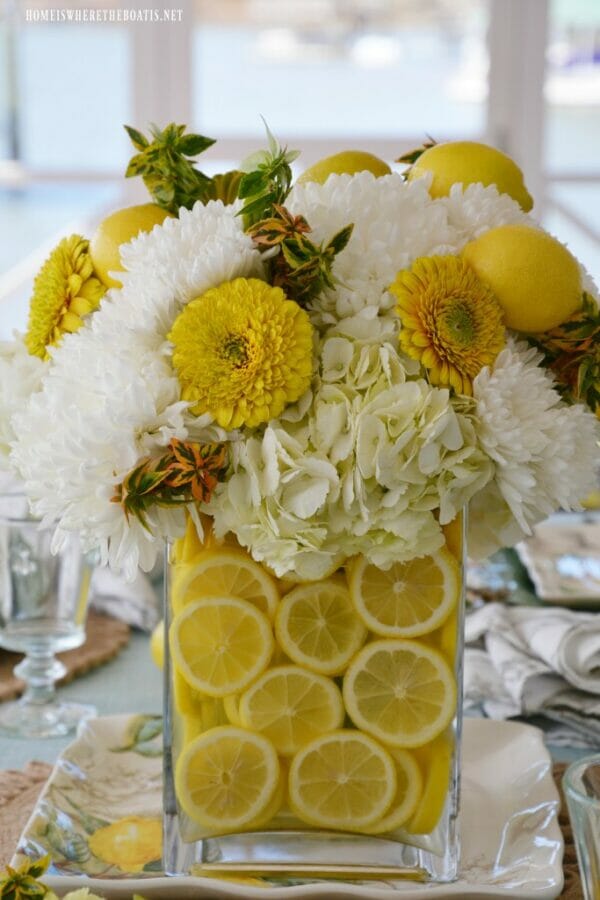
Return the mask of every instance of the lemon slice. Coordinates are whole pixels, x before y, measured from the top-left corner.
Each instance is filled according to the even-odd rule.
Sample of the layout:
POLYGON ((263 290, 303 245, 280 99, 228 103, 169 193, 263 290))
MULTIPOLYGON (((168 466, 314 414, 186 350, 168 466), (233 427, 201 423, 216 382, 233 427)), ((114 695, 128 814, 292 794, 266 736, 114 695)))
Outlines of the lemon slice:
POLYGON ((230 723, 237 726, 242 727, 239 711, 239 706, 240 694, 232 694, 226 696, 223 700, 224 711, 230 723))
POLYGON ((273 636, 268 618, 249 602, 229 597, 212 597, 190 603, 173 620, 170 631, 170 644, 175 666, 191 687, 212 697, 221 697, 243 690, 268 666, 274 647, 273 636))
POLYGON ((321 827, 355 831, 375 823, 385 815, 396 794, 396 770, 390 755, 374 740, 361 732, 350 730, 339 730, 319 737, 303 747, 292 760, 289 776, 289 802, 294 813, 306 823, 321 827))
POLYGON ((340 691, 332 680, 294 665, 274 667, 263 673, 241 697, 238 712, 241 724, 268 737, 279 754, 288 756, 293 754, 302 746, 323 733, 337 729, 342 725, 345 712, 340 691))
POLYGON ((173 583, 173 607, 176 612, 180 611, 189 603, 207 596, 235 597, 253 604, 271 620, 274 616, 279 599, 279 594, 276 582, 265 570, 242 551, 226 549, 220 550, 206 551, 191 565, 182 568, 173 583))
POLYGON ((315 672, 325 675, 334 675, 343 672, 348 663, 365 641, 366 629, 355 611, 348 591, 343 583, 330 579, 313 584, 296 587, 282 599, 276 614, 275 629, 278 642, 283 651, 295 662, 315 672))
POLYGON ((209 730, 185 747, 178 759, 175 774, 176 795, 181 807, 192 820, 214 833, 223 833, 244 829, 261 818, 269 809, 280 782, 280 767, 274 748, 265 737, 233 726, 222 726, 209 730))
POLYGON ((424 787, 420 801, 414 814, 404 828, 411 833, 420 834, 429 834, 436 826, 441 816, 445 804, 448 788, 450 782, 453 748, 452 735, 442 734, 433 742, 413 752, 419 764, 424 777, 424 787))
POLYGON ((423 788, 423 780, 419 766, 414 756, 410 751, 402 749, 394 749, 389 751, 395 765, 397 783, 395 796, 388 813, 373 825, 364 826, 365 833, 372 834, 379 834, 393 831, 405 824, 415 811, 420 800, 423 788))
POLYGON ((443 731, 454 715, 456 703, 456 685, 449 665, 438 651, 417 641, 391 639, 375 641, 365 646, 357 655, 348 668, 343 685, 343 693, 346 709, 356 726, 393 747, 418 747, 430 741, 443 731))
POLYGON ((455 558, 446 548, 433 555, 414 559, 404 563, 396 563, 384 571, 369 563, 365 557, 361 557, 353 563, 349 576, 350 594, 360 617, 372 632, 385 637, 416 637, 434 630, 444 621, 456 604, 460 590, 460 570, 455 558))
POLYGON ((218 725, 227 724, 228 719, 221 699, 208 696, 204 693, 190 686, 183 676, 177 670, 173 674, 173 694, 175 708, 181 715, 194 718, 200 725, 201 731, 218 725))

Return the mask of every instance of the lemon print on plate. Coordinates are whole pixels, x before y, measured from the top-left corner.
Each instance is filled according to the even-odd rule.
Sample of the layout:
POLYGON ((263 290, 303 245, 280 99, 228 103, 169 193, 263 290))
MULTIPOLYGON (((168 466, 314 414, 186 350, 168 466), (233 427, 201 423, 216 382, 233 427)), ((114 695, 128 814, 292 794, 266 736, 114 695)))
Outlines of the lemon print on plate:
POLYGON ((278 757, 270 741, 263 736, 232 726, 222 726, 209 730, 185 746, 176 764, 175 777, 176 794, 182 808, 191 819, 214 833, 223 833, 258 827, 273 816, 276 804, 281 800, 282 790, 278 757))
POLYGON ((173 584, 172 600, 175 611, 180 611, 190 602, 208 596, 231 596, 251 603, 269 618, 273 619, 279 598, 279 593, 276 581, 259 565, 241 550, 226 549, 222 550, 207 550, 198 557, 196 561, 183 569, 173 584))
POLYGON ((294 665, 274 667, 266 672, 240 697, 237 716, 242 726, 261 733, 270 739, 279 754, 288 756, 293 754, 301 747, 320 734, 337 729, 341 726, 344 718, 344 708, 340 690, 332 680, 294 665))
POLYGON ((148 818, 137 816, 127 816, 97 830, 88 839, 89 848, 96 857, 128 873, 140 872, 146 864, 162 858, 162 821, 158 818, 148 818))
POLYGON ((367 630, 354 609, 347 587, 337 579, 329 579, 313 584, 299 586, 290 591, 282 600, 276 614, 275 629, 279 646, 293 661, 315 672, 326 675, 340 674, 365 640, 367 630))
POLYGON ((522 171, 510 157, 493 147, 479 142, 469 141, 458 141, 435 144, 424 151, 405 174, 409 181, 422 177, 431 172, 433 176, 429 191, 433 198, 447 196, 453 184, 459 183, 465 186, 474 183, 480 183, 485 186, 495 185, 500 193, 508 194, 527 212, 533 207, 533 201, 525 186, 522 171))
POLYGON ((362 557, 355 561, 350 570, 349 579, 350 594, 356 608, 365 625, 378 636, 415 637, 432 631, 442 624, 456 604, 460 593, 460 570, 455 558, 446 548, 433 555, 418 558, 402 563, 396 563, 386 570, 381 570, 362 557))
POLYGON ((340 730, 319 737, 303 747, 292 760, 289 776, 289 803, 295 814, 306 823, 320 827, 354 831, 362 829, 381 819, 390 807, 396 794, 396 770, 390 754, 372 738, 358 731, 340 730))
POLYGON ((229 597, 214 597, 200 600, 186 606, 173 620, 170 631, 170 644, 176 668, 190 686, 212 697, 222 697, 238 692, 248 686, 269 664, 274 648, 273 634, 267 617, 249 602, 229 597))
POLYGON ((362 171, 368 171, 378 177, 391 174, 391 169, 386 162, 368 152, 357 150, 345 150, 322 159, 304 171, 298 178, 298 184, 312 182, 324 184, 331 174, 346 174, 353 175, 362 171))
POLYGON ((346 709, 355 725, 392 747, 418 747, 432 740, 445 729, 454 715, 456 704, 456 689, 454 677, 449 664, 438 651, 415 640, 388 639, 372 641, 363 648, 349 666, 344 678, 343 693, 346 709))

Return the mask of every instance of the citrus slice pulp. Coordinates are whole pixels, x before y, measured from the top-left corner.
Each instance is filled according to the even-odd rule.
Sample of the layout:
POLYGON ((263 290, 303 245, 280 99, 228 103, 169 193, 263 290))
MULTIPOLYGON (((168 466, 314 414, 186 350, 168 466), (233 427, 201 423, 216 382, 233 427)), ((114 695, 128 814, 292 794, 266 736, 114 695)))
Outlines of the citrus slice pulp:
POLYGON ((221 726, 207 731, 186 746, 178 759, 175 774, 176 795, 182 808, 191 819, 214 833, 232 832, 253 825, 268 810, 280 783, 280 768, 275 749, 264 736, 231 726, 221 726))
POLYGON ((382 570, 371 564, 365 557, 361 557, 354 563, 349 576, 350 593, 358 613, 367 627, 376 634, 386 637, 415 637, 433 631, 445 620, 457 602, 460 590, 460 570, 455 557, 444 548, 434 555, 416 558, 403 563, 394 563, 388 570, 382 570))
POLYGON ((332 579, 313 584, 298 586, 289 592, 281 601, 276 614, 275 629, 280 648, 295 662, 315 672, 325 675, 334 675, 342 672, 350 660, 362 645, 366 636, 366 629, 353 607, 348 590, 343 583, 332 579))
POLYGON ((454 715, 456 703, 456 685, 450 666, 438 651, 419 642, 397 639, 374 641, 366 645, 357 655, 349 666, 344 679, 343 693, 346 709, 355 725, 392 747, 418 747, 430 741, 443 731, 454 715))
POLYGON ((342 724, 345 713, 340 690, 332 680, 294 665, 273 667, 263 673, 241 696, 238 709, 240 723, 245 727, 263 734, 270 739, 278 753, 282 755, 292 755, 302 746, 320 734, 338 729, 342 724))
POLYGON ((207 596, 224 596, 233 597, 250 602, 271 619, 275 613, 279 597, 276 581, 259 565, 241 550, 225 549, 221 550, 208 550, 200 555, 193 564, 181 569, 173 584, 173 607, 176 612, 180 611, 189 603, 207 596))
POLYGON ((373 739, 359 731, 339 730, 319 737, 303 747, 292 759, 289 776, 289 802, 294 813, 304 822, 321 827, 357 831, 380 820, 392 803, 396 792, 396 770, 390 755, 373 739))
POLYGON ((170 643, 175 667, 191 687, 213 697, 221 697, 238 692, 248 686, 268 666, 274 647, 273 633, 267 617, 249 602, 230 597, 208 597, 187 605, 173 620, 170 631, 170 643))

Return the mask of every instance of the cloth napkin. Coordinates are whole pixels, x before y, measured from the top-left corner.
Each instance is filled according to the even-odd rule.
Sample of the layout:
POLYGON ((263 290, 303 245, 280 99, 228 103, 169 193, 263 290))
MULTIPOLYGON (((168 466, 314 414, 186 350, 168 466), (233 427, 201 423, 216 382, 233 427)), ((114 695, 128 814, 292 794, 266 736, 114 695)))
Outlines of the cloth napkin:
POLYGON ((465 629, 467 647, 465 655, 465 705, 481 705, 488 716, 502 719, 517 716, 543 716, 551 722, 548 738, 552 743, 588 747, 600 747, 600 615, 577 612, 562 608, 553 609, 507 606, 500 603, 489 603, 468 614, 465 629))
POLYGON ((94 570, 91 586, 91 606, 132 626, 145 631, 151 631, 162 616, 159 591, 160 585, 155 586, 150 578, 140 571, 133 582, 127 582, 108 568, 100 567, 94 570))

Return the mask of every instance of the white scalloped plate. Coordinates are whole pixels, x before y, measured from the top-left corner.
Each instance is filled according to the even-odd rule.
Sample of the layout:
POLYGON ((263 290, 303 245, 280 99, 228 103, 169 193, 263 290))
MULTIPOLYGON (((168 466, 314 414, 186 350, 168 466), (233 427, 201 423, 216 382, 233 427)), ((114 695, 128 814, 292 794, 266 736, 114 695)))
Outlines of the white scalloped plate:
POLYGON ((132 826, 131 817, 159 819, 161 804, 161 772, 159 719, 139 716, 116 716, 89 720, 78 737, 61 755, 19 843, 19 851, 35 857, 49 851, 54 861, 46 882, 58 893, 84 886, 112 900, 130 900, 135 891, 155 900, 194 898, 271 898, 277 900, 292 898, 360 898, 364 900, 422 900, 423 896, 438 898, 468 898, 517 897, 521 900, 550 900, 560 894, 563 884, 562 860, 563 842, 558 822, 559 799, 553 779, 551 761, 539 730, 523 724, 469 719, 465 720, 463 752, 463 784, 461 820, 463 853, 460 880, 450 885, 428 885, 404 882, 280 881, 159 876, 156 843, 140 850, 137 864, 145 870, 134 873, 119 868, 116 861, 125 867, 123 859, 104 862, 91 852, 98 848, 92 835, 108 825, 118 829, 132 826))

